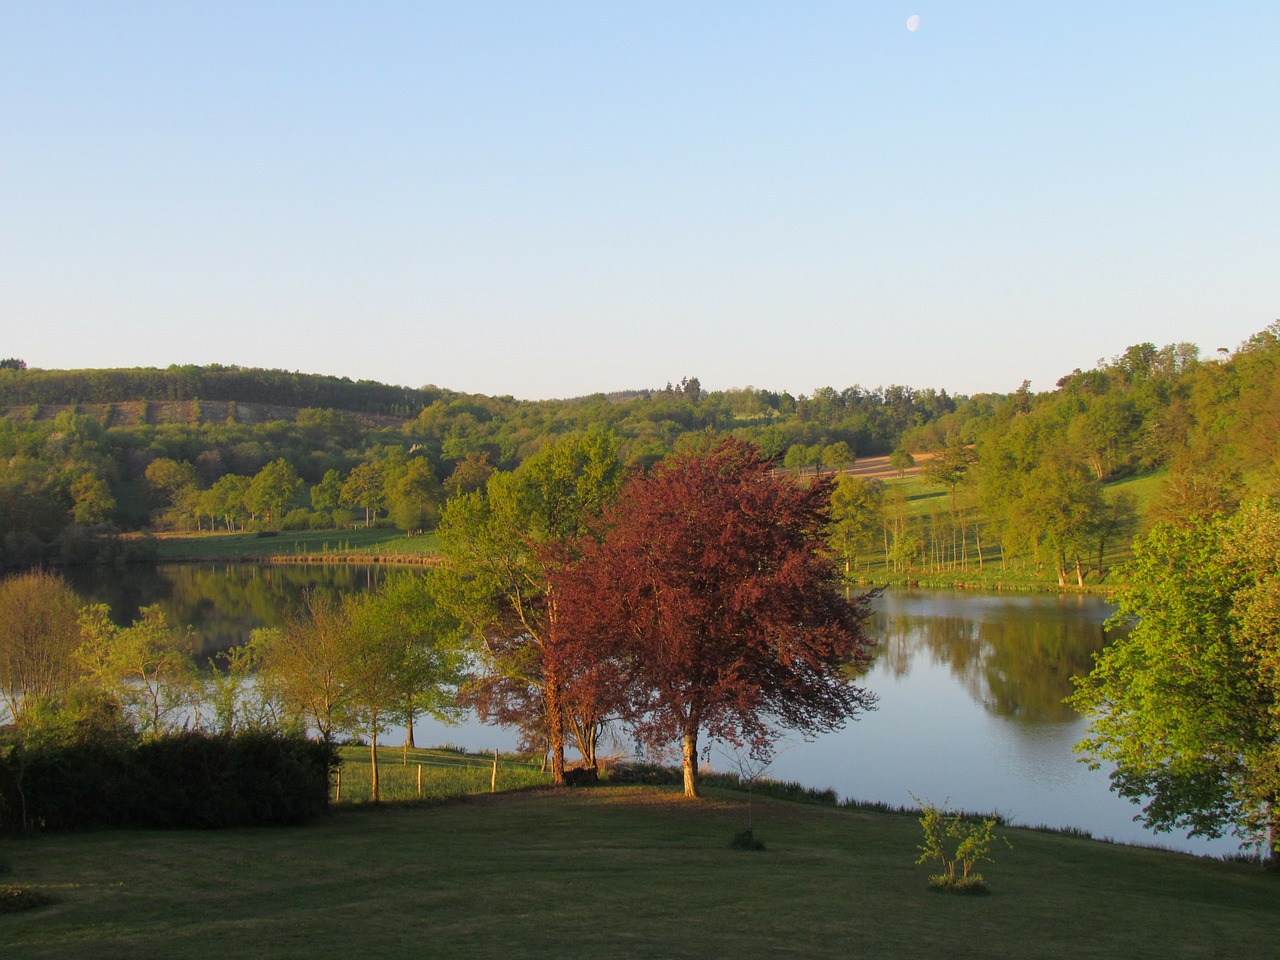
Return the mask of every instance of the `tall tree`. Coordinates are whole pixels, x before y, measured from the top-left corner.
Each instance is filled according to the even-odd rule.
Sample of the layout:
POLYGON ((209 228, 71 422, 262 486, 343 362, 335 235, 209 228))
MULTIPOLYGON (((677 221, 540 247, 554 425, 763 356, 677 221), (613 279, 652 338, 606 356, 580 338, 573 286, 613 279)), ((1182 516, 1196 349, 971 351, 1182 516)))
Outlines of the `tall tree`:
POLYGON ((1091 716, 1088 737, 1076 747, 1095 765, 1113 764, 1112 789, 1130 800, 1144 803, 1141 818, 1154 830, 1186 829, 1193 835, 1218 836, 1227 831, 1267 846, 1273 862, 1280 856, 1280 510, 1273 502, 1253 501, 1229 518, 1220 516, 1182 526, 1158 525, 1136 543, 1134 560, 1126 572, 1130 587, 1118 594, 1116 622, 1132 628, 1098 655, 1092 674, 1080 681, 1072 702, 1091 716))
POLYGON ((253 642, 257 649, 260 680, 281 704, 285 714, 317 732, 325 743, 332 743, 339 732, 348 728, 356 696, 356 689, 349 679, 350 632, 347 618, 340 604, 326 592, 307 593, 304 613, 294 617, 282 628, 264 628, 254 631, 253 642))
POLYGON ((352 680, 357 688, 357 714, 374 743, 388 721, 405 725, 407 748, 413 745, 413 726, 417 717, 425 713, 447 722, 457 718, 455 690, 463 682, 466 652, 457 623, 437 602, 432 586, 437 574, 433 569, 424 573, 394 572, 372 594, 345 596, 343 602, 352 632, 352 680))
POLYGON ((302 481, 294 467, 283 457, 265 466, 253 477, 245 494, 246 503, 251 511, 268 527, 278 526, 303 485, 302 481))
POLYGON ((825 548, 831 480, 820 479, 805 487, 771 475, 769 461, 751 444, 727 438, 711 448, 670 456, 650 476, 633 479, 607 513, 604 539, 585 543, 583 560, 555 577, 559 610, 557 628, 565 646, 589 662, 616 662, 622 711, 643 739, 655 743, 681 742, 686 796, 696 796, 699 738, 703 733, 765 755, 782 727, 817 732, 836 728, 875 703, 875 696, 851 681, 849 670, 866 664, 872 643, 864 631, 870 594, 848 602, 825 548))
POLYGON ((846 574, 857 569, 859 554, 870 547, 876 533, 881 529, 884 513, 884 486, 883 481, 850 475, 841 475, 835 485, 831 497, 831 517, 834 524, 829 538, 832 546, 844 561, 846 574))
POLYGON ((385 479, 383 465, 376 461, 366 461, 353 468, 341 488, 342 503, 363 508, 365 512, 365 526, 370 528, 377 517, 377 512, 386 506, 385 479))
POLYGON ((400 529, 411 531, 420 530, 435 526, 439 518, 443 489, 429 461, 422 457, 412 457, 392 471, 388 471, 385 486, 386 500, 391 518, 400 529))
POLYGON ((565 677, 556 649, 557 604, 552 593, 551 574, 568 559, 568 544, 584 533, 616 491, 623 475, 613 434, 596 431, 570 435, 545 446, 514 472, 492 475, 484 492, 453 497, 447 504, 437 533, 447 562, 442 573, 441 600, 481 643, 487 675, 479 683, 517 688, 495 701, 504 704, 535 703, 539 711, 524 718, 525 731, 545 730, 555 783, 563 783, 565 711, 573 706, 565 700, 565 677))

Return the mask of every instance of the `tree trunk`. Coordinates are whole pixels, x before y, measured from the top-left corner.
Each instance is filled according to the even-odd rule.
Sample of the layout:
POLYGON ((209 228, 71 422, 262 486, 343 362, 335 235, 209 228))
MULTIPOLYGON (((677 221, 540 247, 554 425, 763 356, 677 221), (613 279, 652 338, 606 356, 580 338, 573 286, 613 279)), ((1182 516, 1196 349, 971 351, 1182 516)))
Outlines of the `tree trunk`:
POLYGON ((564 723, 562 703, 562 694, 558 677, 554 672, 549 670, 544 677, 544 691, 546 718, 553 782, 557 786, 563 786, 565 765, 564 752, 564 723))
POLYGON ((377 747, 377 737, 376 732, 371 735, 371 798, 372 802, 376 803, 380 801, 379 787, 377 747))
POLYGON ((414 729, 415 711, 408 709, 406 719, 406 729, 405 746, 406 750, 416 748, 414 737, 414 729))
POLYGON ((1280 871, 1280 803, 1274 800, 1269 805, 1270 820, 1267 855, 1263 863, 1272 871, 1280 871))
POLYGON ((683 738, 682 751, 682 757, 684 792, 685 798, 698 798, 697 781, 698 766, 697 761, 697 750, 698 728, 695 723, 691 722, 686 725, 683 738))

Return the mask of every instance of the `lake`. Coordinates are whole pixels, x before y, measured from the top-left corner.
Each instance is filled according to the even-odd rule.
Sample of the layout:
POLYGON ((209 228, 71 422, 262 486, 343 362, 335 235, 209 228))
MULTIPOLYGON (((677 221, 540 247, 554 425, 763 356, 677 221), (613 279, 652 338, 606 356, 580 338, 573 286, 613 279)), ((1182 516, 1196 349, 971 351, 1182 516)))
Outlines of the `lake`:
MULTIPOLYGON (((913 797, 977 811, 997 811, 1018 824, 1076 827, 1124 842, 1156 844, 1197 853, 1226 853, 1237 849, 1233 841, 1190 840, 1179 834, 1153 834, 1131 820, 1138 808, 1109 792, 1107 775, 1079 763, 1071 747, 1084 736, 1085 720, 1062 702, 1072 689, 1071 678, 1088 672, 1093 654, 1105 646, 1104 623, 1113 609, 1100 597, 894 589, 877 600, 871 632, 881 643, 873 664, 861 683, 879 696, 879 707, 842 729, 807 742, 794 736, 782 741, 766 776, 821 788, 833 787, 842 797, 909 805, 913 797)), ((85 598, 110 604, 118 618, 131 618, 142 605, 159 602, 172 622, 193 625, 209 652, 242 642, 256 626, 277 625, 300 608, 303 589, 322 585, 341 591, 370 589, 384 573, 377 567, 273 565, 164 565, 121 572, 81 572, 69 578, 85 598)), ((510 732, 471 720, 453 727, 425 720, 414 727, 419 745, 450 743, 471 749, 513 749, 516 738, 510 732)), ((715 769, 736 770, 732 756, 713 746, 709 764, 715 769)))

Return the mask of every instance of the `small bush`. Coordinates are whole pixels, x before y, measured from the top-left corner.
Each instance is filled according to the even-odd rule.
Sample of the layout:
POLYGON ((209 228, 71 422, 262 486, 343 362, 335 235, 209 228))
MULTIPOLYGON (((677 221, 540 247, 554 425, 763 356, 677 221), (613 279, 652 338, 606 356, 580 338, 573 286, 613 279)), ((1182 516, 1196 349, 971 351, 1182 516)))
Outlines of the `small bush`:
POLYGON ((752 829, 747 829, 735 833, 729 844, 730 848, 742 850, 757 851, 767 849, 763 841, 755 837, 752 829))
POLYGON ((8 884, 0 884, 0 914, 17 913, 45 906, 53 902, 52 898, 40 892, 8 884))
POLYGON ((662 766, 655 764, 633 763, 617 764, 610 773, 609 779, 611 783, 619 784, 655 786, 673 785, 682 783, 682 772, 679 768, 662 766))
POLYGON ((967 876, 958 878, 947 874, 941 874, 929 875, 929 887, 936 892, 946 892, 965 895, 985 895, 989 893, 985 879, 980 873, 972 873, 967 876))
POLYGON ((917 866, 934 861, 941 863, 944 872, 929 877, 930 886, 936 890, 959 893, 975 893, 986 892, 985 879, 972 868, 979 862, 994 862, 990 856, 991 848, 998 839, 994 831, 997 824, 996 817, 976 818, 966 817, 962 812, 952 812, 913 797, 921 806, 920 820, 924 841, 918 848, 920 855, 916 861, 917 866))

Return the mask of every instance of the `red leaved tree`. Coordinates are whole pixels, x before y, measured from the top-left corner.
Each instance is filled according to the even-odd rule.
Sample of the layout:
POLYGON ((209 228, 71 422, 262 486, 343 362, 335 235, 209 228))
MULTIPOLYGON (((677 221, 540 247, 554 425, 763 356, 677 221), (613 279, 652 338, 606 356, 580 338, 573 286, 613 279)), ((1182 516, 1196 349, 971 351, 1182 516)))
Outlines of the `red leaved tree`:
POLYGON ((831 483, 826 477, 805 486, 771 475, 769 464, 756 446, 730 438, 708 449, 669 456, 650 475, 633 479, 605 515, 604 537, 584 545, 582 559, 557 575, 559 651, 569 672, 616 698, 619 710, 646 743, 682 743, 685 795, 697 796, 698 741, 701 733, 765 755, 784 727, 810 734, 837 728, 860 711, 874 708, 876 696, 852 682, 857 668, 866 664, 873 641, 864 632, 871 595, 846 600, 824 542, 831 483), (597 670, 573 669, 574 657, 597 670))

